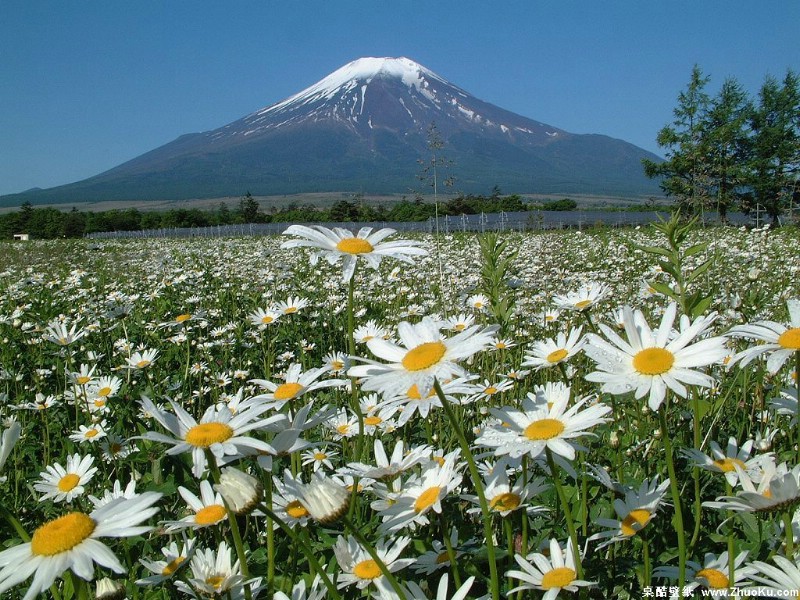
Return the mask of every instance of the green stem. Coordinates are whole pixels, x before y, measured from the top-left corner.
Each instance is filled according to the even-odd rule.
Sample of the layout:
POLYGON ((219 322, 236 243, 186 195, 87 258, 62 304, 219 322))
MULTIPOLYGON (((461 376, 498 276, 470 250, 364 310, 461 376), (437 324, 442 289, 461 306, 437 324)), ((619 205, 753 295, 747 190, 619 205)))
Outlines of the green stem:
MULTIPOLYGON (((794 556, 793 528, 792 527, 792 511, 788 511, 783 514, 784 525, 786 538, 786 551, 785 556, 790 557, 794 556)), ((733 565, 733 560, 731 556, 731 565, 733 565)))
POLYGON ((451 543, 449 534, 447 531, 443 531, 444 542, 447 550, 448 557, 456 588, 460 588, 462 582, 457 564, 456 555, 451 543))
POLYGON ((675 512, 674 525, 678 541, 679 565, 678 590, 680 594, 684 586, 686 571, 686 544, 680 491, 674 464, 673 451, 666 416, 666 408, 668 404, 668 397, 658 412, 660 420, 660 424, 665 453, 667 464, 671 493, 675 512))
POLYGON ((434 388, 439 398, 450 424, 458 439, 463 454, 466 460, 479 502, 483 519, 484 531, 486 542, 487 557, 489 564, 492 600, 500 600, 500 585, 493 539, 493 534, 491 522, 492 518, 486 499, 481 477, 469 445, 462 428, 451 407, 442 389, 438 379, 434 379, 434 388))
POLYGON ((323 569, 314 555, 313 551, 306 541, 300 536, 268 507, 262 502, 259 507, 269 518, 276 522, 281 529, 299 546, 306 557, 313 572, 321 577, 322 581, 331 597, 337 600, 342 600, 341 596, 327 574, 323 569))
MULTIPOLYGON (((694 465, 692 472, 694 487, 694 527, 692 537, 688 547, 692 549, 698 541, 701 527, 702 509, 702 504, 700 474, 700 468, 694 465)), ((702 434, 700 428, 700 408, 698 394, 693 391, 692 396, 693 422, 693 441, 695 449, 700 450, 702 443, 702 434)), ((663 432, 665 436, 667 432, 663 432)))
POLYGON ((342 520, 346 527, 353 535, 364 549, 368 552, 372 559, 377 565, 383 574, 387 579, 395 592, 401 600, 407 600, 405 592, 387 566, 372 546, 364 536, 359 528, 354 525, 347 517, 343 517, 342 520))
POLYGON ((641 532, 640 536, 643 548, 643 587, 651 586, 652 575, 650 553, 650 546, 648 537, 645 532, 641 532))
MULTIPOLYGON (((266 518, 267 554, 268 561, 267 572, 267 595, 273 593, 275 576, 275 540, 272 519, 268 517, 266 518)), ((264 503, 272 508, 272 478, 268 477, 264 487, 265 491, 264 503)))
MULTIPOLYGON (((728 578, 731 585, 735 582, 735 546, 733 520, 734 514, 732 511, 728 511, 727 538, 727 542, 728 558, 729 562, 728 567, 728 578)), ((726 480, 725 484, 726 488, 726 496, 733 496, 732 485, 726 480)))
POLYGON ((797 405, 795 418, 796 438, 798 462, 800 462, 800 350, 795 352, 795 373, 794 371, 795 378, 794 383, 797 394, 796 401, 797 399, 797 405))
POLYGON ((550 448, 545 448, 548 465, 550 469, 552 480, 565 516, 566 523, 569 536, 572 542, 573 551, 578 579, 583 579, 583 572, 578 541, 577 533, 569 504, 567 498, 560 480, 560 474, 553 458, 550 448))
MULTIPOLYGON (((243 587, 246 600, 252 600, 252 594, 250 584, 246 581, 250 579, 249 568, 247 562, 247 555, 244 549, 243 542, 236 518, 236 514, 229 508, 227 501, 223 497, 223 503, 225 507, 236 553, 240 564, 241 574, 244 579, 243 587)), ((212 477, 215 483, 219 485, 220 479, 220 471, 213 454, 207 450, 206 457, 212 477)))

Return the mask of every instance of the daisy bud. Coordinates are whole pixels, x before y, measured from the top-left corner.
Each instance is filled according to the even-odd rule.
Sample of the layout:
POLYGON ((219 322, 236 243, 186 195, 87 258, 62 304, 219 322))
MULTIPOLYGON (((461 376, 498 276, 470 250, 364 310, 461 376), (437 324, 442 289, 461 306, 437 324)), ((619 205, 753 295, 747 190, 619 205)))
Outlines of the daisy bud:
POLYGON ((263 497, 263 487, 259 481, 250 475, 231 467, 222 470, 219 483, 213 486, 223 497, 230 510, 236 514, 248 514, 253 511, 263 497))
POLYGON ((655 429, 653 432, 653 436, 655 439, 659 439, 662 437, 662 433, 660 429, 655 429))
POLYGON ((97 581, 95 596, 96 600, 123 600, 126 596, 126 592, 124 587, 120 582, 111 580, 110 578, 105 577, 97 581))
POLYGON ((611 431, 609 443, 612 448, 617 448, 619 445, 619 439, 618 435, 616 431, 612 432, 611 431))
POLYGON ((312 481, 303 487, 303 494, 300 501, 314 519, 323 524, 331 524, 343 516, 349 508, 350 494, 347 489, 329 478, 316 473, 312 481))

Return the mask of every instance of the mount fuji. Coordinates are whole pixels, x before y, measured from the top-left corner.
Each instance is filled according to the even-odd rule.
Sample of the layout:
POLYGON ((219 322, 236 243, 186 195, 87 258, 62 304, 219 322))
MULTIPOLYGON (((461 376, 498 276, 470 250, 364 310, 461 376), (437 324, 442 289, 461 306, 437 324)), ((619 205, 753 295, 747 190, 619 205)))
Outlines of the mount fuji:
POLYGON ((419 185, 420 161, 431 160, 430 129, 434 124, 443 145, 436 153, 452 163, 447 173, 456 177, 455 190, 482 194, 498 184, 506 193, 593 194, 635 197, 659 193, 657 184, 644 176, 640 159, 658 157, 625 141, 595 134, 575 134, 513 113, 479 99, 408 58, 361 58, 344 66, 295 95, 214 130, 188 134, 96 176, 78 182, 44 190, 33 190, 0 198, 0 204, 43 203, 120 200, 171 200, 241 196, 246 190, 258 196, 318 192, 406 193, 419 185))

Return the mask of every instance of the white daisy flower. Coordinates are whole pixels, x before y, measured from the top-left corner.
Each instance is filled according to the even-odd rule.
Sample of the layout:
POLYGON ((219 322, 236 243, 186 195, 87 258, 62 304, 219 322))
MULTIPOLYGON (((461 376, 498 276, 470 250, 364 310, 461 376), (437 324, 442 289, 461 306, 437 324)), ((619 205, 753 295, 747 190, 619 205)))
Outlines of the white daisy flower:
POLYGON ((47 589, 68 569, 88 582, 94 578, 94 563, 120 574, 127 571, 107 546, 100 542, 98 538, 109 537, 116 538, 138 536, 150 531, 151 527, 139 525, 159 511, 152 506, 162 497, 161 493, 147 492, 133 499, 120 498, 88 514, 73 512, 46 523, 35 530, 29 542, 12 547, 0 552, 0 595, 33 575, 33 580, 22 600, 32 600, 47 589))
POLYGON ((352 279, 358 258, 363 259, 372 269, 377 269, 383 258, 390 257, 413 265, 412 256, 423 256, 428 254, 426 250, 419 248, 420 242, 405 240, 398 240, 387 242, 382 241, 395 233, 394 229, 385 228, 375 231, 370 227, 362 227, 356 235, 345 229, 337 227, 332 229, 317 225, 310 227, 299 225, 291 225, 283 234, 301 238, 284 242, 280 248, 308 247, 315 249, 311 256, 311 265, 315 264, 320 257, 332 264, 343 258, 343 281, 348 282, 352 279))
MULTIPOLYGON (((362 590, 372 585, 376 587, 379 593, 394 596, 394 592, 391 585, 382 572, 379 565, 373 560, 368 552, 351 536, 346 539, 340 535, 332 550, 342 571, 337 578, 337 587, 341 589, 353 585, 362 590)), ((393 538, 392 543, 380 538, 375 547, 375 551, 390 573, 394 573, 413 563, 415 559, 400 559, 399 556, 412 539, 401 536, 393 538)))
POLYGON ((34 489, 45 494, 40 499, 40 501, 51 499, 55 502, 70 502, 75 498, 83 494, 85 490, 84 485, 89 482, 97 471, 97 467, 93 467, 94 457, 89 455, 83 457, 77 453, 67 458, 66 469, 56 462, 53 466, 47 466, 45 471, 40 473, 41 479, 34 484, 34 489))
POLYGON ((753 591, 760 597, 794 597, 800 589, 800 567, 794 562, 783 556, 777 555, 772 558, 774 565, 761 561, 755 561, 747 565, 751 570, 750 578, 756 585, 747 589, 753 591))
POLYGON ((374 339, 367 342, 368 349, 379 358, 389 361, 389 364, 371 363, 352 367, 348 371, 349 376, 363 378, 362 388, 377 391, 385 395, 398 395, 407 391, 415 384, 421 397, 426 397, 433 387, 434 378, 443 381, 467 375, 465 370, 457 364, 489 346, 497 326, 484 327, 473 326, 450 338, 446 338, 440 334, 442 323, 425 316, 420 323, 401 322, 398 326, 399 345, 380 339, 374 339))
POLYGON ((605 417, 611 410, 609 406, 598 403, 581 410, 594 397, 586 397, 567 409, 569 395, 560 397, 549 407, 544 403, 536 403, 530 397, 523 400, 521 410, 510 407, 499 409, 491 408, 490 411, 501 423, 487 428, 476 441, 476 445, 493 449, 496 456, 507 455, 512 458, 517 458, 526 454, 535 459, 548 448, 555 454, 570 460, 574 460, 576 449, 583 448, 571 440, 591 434, 586 430, 608 421, 605 417))
POLYGON ((265 420, 258 417, 270 407, 260 403, 254 403, 234 415, 226 406, 219 410, 212 406, 207 409, 199 423, 176 402, 169 400, 175 415, 159 409, 147 396, 142 396, 141 405, 143 410, 149 414, 175 437, 171 437, 157 432, 147 432, 140 438, 174 445, 165 453, 173 455, 188 451, 192 453, 194 477, 200 478, 207 467, 205 449, 209 450, 220 464, 243 456, 256 454, 260 452, 275 454, 273 447, 265 442, 245 435, 251 431, 265 428, 283 417, 276 415, 265 420))
POLYGON ((755 440, 749 439, 739 448, 737 440, 730 436, 725 452, 715 440, 710 443, 710 456, 697 449, 689 449, 684 451, 685 456, 701 469, 724 474, 726 479, 731 486, 736 486, 738 479, 738 472, 736 467, 745 472, 760 469, 765 462, 772 459, 772 454, 763 454, 757 457, 750 457, 755 440))
POLYGON ((140 559, 139 562, 153 574, 137 580, 136 584, 141 586, 158 585, 171 578, 177 573, 182 566, 187 565, 186 561, 194 555, 196 538, 189 538, 184 540, 183 546, 179 545, 176 541, 172 541, 169 546, 163 547, 161 550, 165 560, 154 560, 140 559))
POLYGON ((610 287, 606 284, 593 282, 574 291, 571 291, 564 295, 557 295, 553 297, 553 302, 557 308, 582 312, 588 310, 608 295, 610 291, 610 287))
POLYGON ((304 371, 299 363, 294 363, 287 369, 283 383, 277 384, 267 380, 255 379, 249 381, 269 392, 254 397, 254 400, 267 401, 266 407, 280 409, 288 402, 296 399, 309 392, 330 387, 337 387, 345 384, 347 380, 337 379, 317 380, 329 372, 328 366, 304 371))
POLYGON ((165 521, 165 531, 169 533, 188 528, 196 529, 215 525, 227 519, 227 512, 221 493, 213 491, 212 484, 207 480, 202 480, 200 484, 200 498, 186 488, 179 486, 178 491, 193 513, 177 521, 165 521))
POLYGON ((687 397, 687 389, 684 384, 712 388, 715 379, 694 369, 721 361, 727 354, 724 337, 714 337, 691 343, 704 333, 715 319, 715 315, 699 317, 675 335, 672 328, 678 306, 672 302, 665 311, 659 329, 652 331, 640 310, 633 311, 628 307, 624 307, 625 329, 628 340, 624 340, 608 326, 601 324, 600 328, 611 343, 592 333, 587 334, 587 344, 583 351, 596 362, 598 370, 587 375, 586 380, 601 383, 603 392, 619 395, 633 391, 637 400, 649 394, 648 407, 656 413, 664 399, 668 388, 681 397, 687 397))
POLYGON ((571 538, 566 545, 566 549, 562 549, 561 544, 555 539, 551 539, 549 545, 549 556, 539 553, 532 553, 526 559, 519 555, 514 556, 517 563, 522 570, 511 570, 506 572, 507 577, 521 580, 522 584, 508 591, 506 595, 510 596, 515 592, 523 590, 541 590, 545 592, 541 600, 552 600, 557 597, 562 589, 572 592, 577 592, 579 587, 586 587, 596 585, 595 583, 583 580, 577 578, 577 568, 571 538))
POLYGON ((596 525, 609 529, 589 537, 589 541, 606 538, 610 538, 598 547, 598 549, 616 541, 628 539, 635 535, 649 523, 655 515, 659 507, 670 482, 669 478, 658 485, 658 475, 651 480, 644 480, 638 490, 632 489, 626 490, 623 499, 618 498, 614 500, 614 509, 619 519, 596 519, 596 525))
MULTIPOLYGON (((706 553, 702 564, 689 560, 686 564, 686 583, 684 588, 685 592, 692 592, 699 587, 704 587, 711 590, 718 590, 714 597, 729 597, 728 592, 734 587, 738 588, 751 574, 753 570, 751 568, 742 566, 748 555, 748 551, 741 552, 734 558, 734 581, 730 581, 730 576, 728 552, 726 551, 718 556, 711 553, 706 553)), ((653 572, 653 577, 663 577, 675 581, 679 576, 679 567, 657 567, 653 572)), ((733 597, 739 596, 736 593, 733 597)))
POLYGON ((529 353, 526 353, 522 366, 530 366, 537 370, 557 365, 567 361, 581 351, 585 343, 585 339, 581 337, 582 327, 571 329, 568 336, 562 332, 558 333, 555 339, 549 338, 543 341, 534 342, 529 353))
POLYGON ((790 318, 789 325, 768 320, 760 321, 752 324, 740 325, 732 328, 726 335, 733 337, 742 337, 763 342, 737 353, 730 363, 744 366, 760 355, 768 353, 767 368, 770 373, 775 374, 791 356, 800 351, 800 299, 791 299, 786 302, 790 318))

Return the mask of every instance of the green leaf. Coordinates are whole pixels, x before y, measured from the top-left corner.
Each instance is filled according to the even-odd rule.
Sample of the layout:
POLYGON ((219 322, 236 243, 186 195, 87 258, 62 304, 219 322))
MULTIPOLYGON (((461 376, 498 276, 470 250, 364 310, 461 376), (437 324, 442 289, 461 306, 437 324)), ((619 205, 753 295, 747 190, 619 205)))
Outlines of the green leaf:
POLYGON ((687 278, 687 284, 691 283, 704 274, 710 267, 712 263, 712 259, 708 259, 692 271, 687 278))
POLYGON ((647 253, 652 254, 660 255, 669 258, 671 257, 671 252, 668 250, 660 247, 652 246, 637 246, 637 248, 647 253))
POLYGON ((687 258, 693 256, 705 250, 708 246, 708 242, 703 242, 694 245, 687 249, 683 255, 687 258))
POLYGON ((712 299, 711 295, 706 297, 702 298, 691 306, 690 311, 690 315, 692 318, 696 318, 706 312, 712 303, 712 299))
POLYGON ((663 283, 659 282, 648 282, 648 285, 652 288, 657 292, 670 298, 677 300, 677 296, 674 290, 669 286, 663 283))

